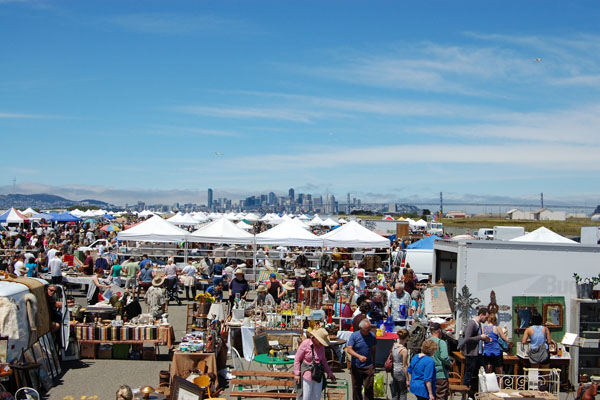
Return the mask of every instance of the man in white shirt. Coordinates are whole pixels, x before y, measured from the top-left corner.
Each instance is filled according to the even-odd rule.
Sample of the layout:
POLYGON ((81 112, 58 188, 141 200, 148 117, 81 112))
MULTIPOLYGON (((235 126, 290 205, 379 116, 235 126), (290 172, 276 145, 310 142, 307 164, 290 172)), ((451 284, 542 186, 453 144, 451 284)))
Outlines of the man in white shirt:
POLYGON ((55 254, 55 257, 49 260, 48 264, 51 275, 51 279, 53 284, 62 284, 62 269, 65 265, 61 258, 61 254, 58 250, 55 254))
POLYGON ((50 245, 50 250, 47 251, 48 260, 50 261, 51 260, 56 257, 56 253, 59 251, 53 246, 55 245, 50 245))
POLYGON ((23 261, 24 259, 22 255, 18 255, 16 259, 17 261, 14 263, 13 268, 14 274, 18 276, 25 276, 27 272, 23 273, 25 269, 25 265, 23 261))
POLYGON ((100 245, 98 247, 98 256, 100 256, 104 255, 105 247, 101 242, 100 245))

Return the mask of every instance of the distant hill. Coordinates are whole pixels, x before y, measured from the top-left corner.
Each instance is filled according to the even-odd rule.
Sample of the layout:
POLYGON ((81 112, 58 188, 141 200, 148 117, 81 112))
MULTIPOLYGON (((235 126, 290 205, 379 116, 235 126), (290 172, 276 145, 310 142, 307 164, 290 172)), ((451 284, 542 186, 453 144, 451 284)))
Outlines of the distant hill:
POLYGON ((93 205, 102 208, 112 208, 111 204, 99 200, 89 199, 78 201, 67 199, 60 196, 43 193, 38 194, 16 194, 0 195, 0 209, 6 209, 12 207, 23 209, 29 207, 33 207, 38 209, 59 208, 64 208, 81 205, 93 205))

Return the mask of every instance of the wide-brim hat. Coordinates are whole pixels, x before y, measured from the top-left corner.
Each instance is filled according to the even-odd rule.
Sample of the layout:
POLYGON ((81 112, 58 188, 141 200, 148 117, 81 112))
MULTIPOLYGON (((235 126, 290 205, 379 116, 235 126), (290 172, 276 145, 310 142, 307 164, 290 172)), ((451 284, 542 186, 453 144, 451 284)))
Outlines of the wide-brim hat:
POLYGON ((350 277, 351 275, 347 272, 343 272, 341 275, 341 277, 350 277))
POLYGON ((255 290, 258 292, 266 292, 267 290, 265 286, 263 285, 259 285, 257 289, 255 290))
POLYGON ((244 272, 241 268, 237 268, 234 273, 235 275, 240 274, 244 274, 244 272))
POLYGON ((330 343, 327 330, 323 328, 320 328, 316 330, 309 333, 308 334, 308 335, 313 337, 319 341, 322 345, 327 347, 330 346, 330 343))
POLYGON ((153 278, 152 283, 153 286, 158 287, 162 286, 165 280, 165 278, 161 276, 162 277, 157 277, 153 278))
POLYGON ((287 282, 283 285, 283 287, 284 289, 290 291, 288 290, 293 290, 295 289, 293 285, 291 283, 287 282))

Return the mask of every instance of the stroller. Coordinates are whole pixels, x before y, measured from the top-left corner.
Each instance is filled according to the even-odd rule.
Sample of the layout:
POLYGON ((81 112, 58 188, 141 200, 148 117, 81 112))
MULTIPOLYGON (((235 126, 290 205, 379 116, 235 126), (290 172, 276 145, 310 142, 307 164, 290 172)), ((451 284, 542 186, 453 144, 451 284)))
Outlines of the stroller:
POLYGON ((182 301, 178 296, 178 279, 175 277, 171 277, 164 280, 164 286, 166 290, 167 296, 167 304, 171 301, 176 301, 178 305, 182 305, 182 301))

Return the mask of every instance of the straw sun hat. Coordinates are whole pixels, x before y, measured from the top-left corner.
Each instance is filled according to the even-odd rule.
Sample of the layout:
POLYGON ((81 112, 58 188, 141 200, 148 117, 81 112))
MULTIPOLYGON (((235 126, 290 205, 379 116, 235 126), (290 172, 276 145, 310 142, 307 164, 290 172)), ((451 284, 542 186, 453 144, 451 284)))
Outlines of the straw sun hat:
POLYGON ((292 290, 294 290, 295 289, 293 285, 291 283, 287 282, 283 285, 284 290, 285 289, 289 291, 292 290))
POLYGON ((257 289, 255 290, 258 292, 266 292, 267 290, 265 286, 263 285, 259 285, 257 289))
POLYGON ((155 277, 152 281, 152 285, 156 287, 161 287, 164 282, 165 278, 163 277, 155 277))
POLYGON ((319 341, 323 346, 330 346, 330 343, 327 330, 323 328, 320 328, 316 330, 308 333, 306 334, 310 337, 313 337, 319 341))

